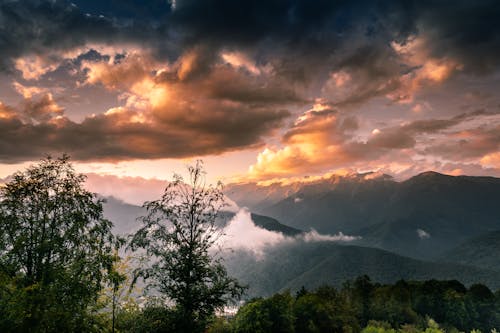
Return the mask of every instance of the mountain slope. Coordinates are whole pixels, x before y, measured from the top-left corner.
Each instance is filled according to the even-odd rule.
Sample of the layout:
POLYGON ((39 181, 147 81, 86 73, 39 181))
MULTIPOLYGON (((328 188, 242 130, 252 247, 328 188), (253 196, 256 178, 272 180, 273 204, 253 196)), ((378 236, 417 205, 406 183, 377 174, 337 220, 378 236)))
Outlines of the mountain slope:
POLYGON ((140 226, 140 222, 136 219, 146 214, 146 210, 142 207, 126 203, 119 199, 112 197, 105 197, 106 202, 103 205, 103 211, 104 217, 112 221, 114 225, 113 230, 114 233, 123 234, 130 233, 136 230, 140 226))
POLYGON ((492 232, 471 239, 446 252, 446 253, 439 258, 441 261, 448 262, 452 262, 480 267, 500 271, 500 231, 492 232))
MULTIPOLYGON (((140 221, 137 219, 146 214, 146 210, 142 207, 126 203, 113 197, 105 197, 106 202, 103 204, 104 216, 114 223, 114 232, 120 234, 130 233, 137 229, 140 225, 140 221)), ((255 226, 270 231, 282 233, 283 235, 292 237, 301 234, 303 231, 288 226, 281 223, 275 219, 265 216, 251 213, 251 218, 255 226)), ((218 214, 218 224, 222 226, 226 225, 235 215, 235 213, 223 211, 218 214)))
POLYGON ((383 221, 378 217, 388 202, 379 199, 382 197, 386 197, 392 193, 397 183, 384 174, 376 177, 371 174, 359 174, 346 177, 334 175, 327 179, 311 182, 296 183, 288 185, 273 184, 268 186, 260 186, 253 184, 233 186, 229 185, 227 195, 241 206, 247 206, 251 211, 272 217, 290 226, 303 230, 313 228, 319 232, 324 233, 352 232, 362 227, 373 223, 383 221), (271 200, 254 203, 252 197, 265 198, 271 198, 271 200), (243 194, 239 192, 243 188, 243 194))
MULTIPOLYGON (((378 247, 412 257, 429 259, 454 247, 468 238, 492 231, 500 230, 500 210, 497 205, 500 200, 500 179, 489 177, 448 176, 433 172, 426 172, 402 182, 397 182, 387 176, 372 174, 350 175, 345 177, 337 176, 310 183, 297 183, 294 188, 287 184, 280 192, 284 198, 265 207, 260 202, 254 211, 274 218, 292 227, 304 230, 315 229, 322 233, 334 234, 340 231, 350 234, 360 234, 363 238, 359 245, 378 247)), ((264 186, 254 191, 260 196, 266 197, 264 186)), ((274 184, 269 190, 273 193, 279 193, 274 184)), ((237 188, 232 187, 232 193, 237 192, 237 188)))
POLYGON ((274 219, 270 217, 251 213, 251 218, 253 222, 256 226, 269 231, 277 232, 281 233, 286 236, 292 236, 290 237, 296 236, 304 232, 301 230, 287 226, 274 219))
POLYGON ((324 284, 339 286, 345 281, 354 279, 360 275, 367 274, 375 281, 386 283, 394 282, 400 279, 422 280, 431 279, 456 279, 467 285, 475 283, 484 283, 495 290, 500 288, 500 273, 468 266, 448 263, 433 263, 404 257, 382 250, 349 245, 340 245, 330 242, 297 242, 267 249, 263 256, 257 257, 245 252, 234 253, 226 259, 228 269, 231 274, 250 287, 248 293, 249 297, 269 295, 278 291, 286 289, 296 290, 303 286, 307 288, 314 288, 324 284))
POLYGON ((500 211, 497 206, 500 201, 500 179, 488 177, 456 177, 443 175, 432 172, 427 172, 414 177, 400 184, 398 190, 392 195, 385 221, 359 230, 358 234, 363 237, 362 244, 368 246, 375 246, 408 256, 430 259, 456 246, 471 237, 477 236, 490 231, 500 230, 500 211))

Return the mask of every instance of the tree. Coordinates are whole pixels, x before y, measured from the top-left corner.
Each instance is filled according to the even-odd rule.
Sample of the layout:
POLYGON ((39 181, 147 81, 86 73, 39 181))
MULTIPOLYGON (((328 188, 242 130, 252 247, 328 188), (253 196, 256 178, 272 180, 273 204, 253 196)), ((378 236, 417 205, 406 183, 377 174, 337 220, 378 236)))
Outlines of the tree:
POLYGON ((214 312, 232 301, 240 298, 244 289, 236 280, 229 277, 220 259, 211 255, 210 251, 215 248, 217 240, 221 234, 221 229, 216 226, 217 215, 224 204, 224 199, 221 182, 216 186, 206 185, 205 176, 201 161, 198 161, 195 166, 188 167, 190 183, 186 184, 181 176, 175 174, 173 181, 168 184, 161 199, 143 204, 148 213, 142 219, 143 225, 133 236, 130 243, 132 250, 144 249, 150 261, 149 265, 138 270, 137 275, 146 279, 147 289, 155 289, 176 305, 174 308, 177 315, 177 332, 196 332, 203 331, 214 312))
POLYGON ((239 309, 234 320, 234 331, 238 333, 265 333, 269 332, 278 333, 294 333, 294 316, 293 309, 294 299, 288 291, 283 293, 274 295, 266 299, 256 299, 247 303, 239 309))
POLYGON ((82 187, 86 177, 75 172, 67 156, 55 159, 49 157, 21 172, 17 172, 0 190, 0 309, 2 319, 0 323, 0 331, 50 332, 55 331, 80 331, 90 324, 87 310, 90 304, 95 301, 107 268, 112 265, 111 246, 113 238, 111 231, 112 223, 103 218, 102 201, 82 187))

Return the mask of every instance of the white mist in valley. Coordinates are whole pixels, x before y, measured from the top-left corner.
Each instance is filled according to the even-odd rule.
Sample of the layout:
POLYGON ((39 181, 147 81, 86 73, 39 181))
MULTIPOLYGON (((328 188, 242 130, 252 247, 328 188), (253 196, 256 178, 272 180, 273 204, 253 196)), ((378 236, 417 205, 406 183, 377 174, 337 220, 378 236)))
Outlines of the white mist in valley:
POLYGON ((285 244, 290 244, 294 242, 350 242, 362 238, 357 236, 346 235, 341 232, 335 235, 321 234, 313 229, 309 231, 293 237, 285 235, 279 232, 271 231, 258 226, 253 222, 250 211, 245 208, 241 208, 236 214, 227 224, 224 229, 223 234, 218 243, 225 250, 241 250, 249 252, 259 259, 263 256, 267 248, 285 244))
POLYGON ((290 241, 292 239, 280 233, 267 230, 256 226, 251 218, 251 213, 246 209, 244 208, 239 210, 236 214, 228 223, 224 229, 224 233, 220 240, 220 244, 223 248, 231 250, 245 250, 253 253, 258 256, 261 256, 265 247, 279 244, 286 241, 290 241))

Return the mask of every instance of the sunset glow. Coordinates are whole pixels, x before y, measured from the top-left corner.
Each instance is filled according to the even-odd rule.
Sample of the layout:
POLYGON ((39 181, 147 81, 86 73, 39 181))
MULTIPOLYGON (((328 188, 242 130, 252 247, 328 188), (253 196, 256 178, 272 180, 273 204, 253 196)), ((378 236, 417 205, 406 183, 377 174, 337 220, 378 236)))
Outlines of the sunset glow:
POLYGON ((407 6, 366 3, 361 7, 353 3, 279 2, 272 6, 266 2, 250 1, 239 4, 209 1, 155 1, 146 9, 130 0, 120 9, 118 3, 104 7, 97 1, 10 1, 1 3, 0 74, 0 177, 7 177, 14 171, 47 155, 69 154, 79 170, 100 177, 133 177, 123 182, 170 178, 172 172, 182 172, 184 165, 198 159, 205 159, 210 180, 222 179, 226 182, 264 181, 322 175, 341 170, 385 172, 401 179, 427 170, 456 174, 500 176, 500 87, 499 28, 495 16, 481 15, 491 9, 474 2, 425 6, 417 2, 407 6))

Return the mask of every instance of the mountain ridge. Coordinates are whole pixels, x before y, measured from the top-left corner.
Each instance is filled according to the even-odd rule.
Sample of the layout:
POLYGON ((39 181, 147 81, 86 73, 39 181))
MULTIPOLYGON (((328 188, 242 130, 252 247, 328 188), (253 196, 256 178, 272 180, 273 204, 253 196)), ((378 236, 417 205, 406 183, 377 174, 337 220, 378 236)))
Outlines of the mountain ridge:
POLYGON ((229 272, 243 283, 250 284, 249 297, 262 296, 267 296, 276 292, 289 289, 294 291, 304 287, 311 289, 327 284, 339 287, 346 281, 352 280, 361 275, 368 275, 375 281, 382 283, 392 283, 401 279, 410 280, 447 279, 456 279, 467 285, 481 282, 495 290, 500 288, 500 272, 461 264, 432 262, 409 258, 384 250, 353 245, 348 245, 331 242, 296 242, 266 249, 264 255, 257 259, 245 253, 236 253, 226 259, 229 272))

